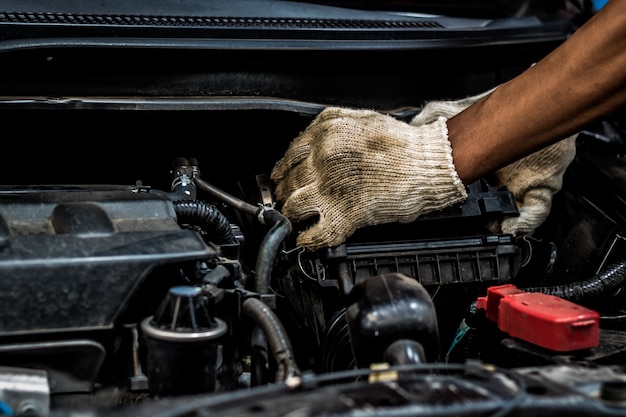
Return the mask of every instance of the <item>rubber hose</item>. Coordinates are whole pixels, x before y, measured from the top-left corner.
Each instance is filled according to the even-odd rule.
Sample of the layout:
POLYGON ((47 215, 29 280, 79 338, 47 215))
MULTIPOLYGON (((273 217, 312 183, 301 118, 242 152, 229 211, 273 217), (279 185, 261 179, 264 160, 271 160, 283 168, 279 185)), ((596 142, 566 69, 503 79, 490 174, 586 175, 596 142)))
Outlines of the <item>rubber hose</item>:
POLYGON ((604 268, 593 277, 585 281, 562 285, 525 288, 522 289, 527 292, 539 292, 544 294, 553 295, 574 302, 597 297, 601 295, 613 292, 623 284, 626 279, 626 261, 620 261, 611 264, 604 268))
POLYGON ((263 215, 265 224, 274 224, 265 236, 260 246, 255 269, 255 291, 262 294, 266 294, 270 292, 270 287, 271 275, 276 258, 279 252, 280 246, 285 239, 292 231, 292 226, 289 220, 279 212, 275 210, 264 210, 263 215))
POLYGON ((267 304, 255 298, 248 298, 243 303, 243 312, 255 322, 264 332, 267 338, 268 343, 278 366, 276 381, 283 381, 292 376, 300 374, 293 355, 291 342, 280 320, 267 304))
POLYGON ((266 225, 272 225, 270 230, 261 243, 255 269, 254 290, 260 293, 265 294, 269 293, 271 276, 271 272, 279 252, 280 246, 283 241, 292 231, 292 226, 290 221, 277 210, 252 205, 223 191, 200 178, 196 176, 195 181, 197 186, 204 191, 209 193, 235 208, 243 212, 254 216, 262 223, 266 225))
POLYGON ((179 224, 190 224, 198 226, 207 231, 210 235, 211 240, 216 244, 228 244, 237 243, 228 220, 216 207, 203 201, 193 200, 177 200, 173 202, 175 211, 177 215, 179 224))
POLYGON ((251 340, 251 386, 258 386, 267 384, 269 380, 268 375, 268 366, 269 362, 268 353, 268 345, 266 336, 263 330, 260 326, 255 326, 252 331, 251 340))

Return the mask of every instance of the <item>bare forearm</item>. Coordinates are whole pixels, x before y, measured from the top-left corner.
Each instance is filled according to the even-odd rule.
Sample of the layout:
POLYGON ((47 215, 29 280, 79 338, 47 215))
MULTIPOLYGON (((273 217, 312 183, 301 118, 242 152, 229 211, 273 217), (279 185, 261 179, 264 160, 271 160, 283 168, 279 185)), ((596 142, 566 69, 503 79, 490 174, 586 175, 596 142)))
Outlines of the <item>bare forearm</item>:
POLYGON ((577 132, 588 124, 605 116, 626 103, 626 0, 611 0, 602 10, 558 48, 524 73, 501 86, 490 95, 448 121, 448 128, 456 169, 461 179, 467 183, 526 155, 577 132))

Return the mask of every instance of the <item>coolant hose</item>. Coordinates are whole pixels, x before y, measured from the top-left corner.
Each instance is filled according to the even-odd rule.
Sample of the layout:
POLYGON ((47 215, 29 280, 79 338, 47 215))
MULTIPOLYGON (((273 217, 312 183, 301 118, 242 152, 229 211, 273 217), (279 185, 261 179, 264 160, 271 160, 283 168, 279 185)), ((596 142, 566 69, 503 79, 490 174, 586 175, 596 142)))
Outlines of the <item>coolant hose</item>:
POLYGON ((250 374, 251 378, 251 386, 256 386, 265 385, 269 382, 268 373, 268 367, 269 359, 267 338, 263 330, 258 325, 253 328, 251 336, 251 370, 250 374))
POLYGON ((292 226, 289 220, 279 212, 275 210, 265 210, 263 222, 266 224, 272 224, 272 226, 264 238, 259 249, 255 273, 255 291, 264 294, 270 293, 270 285, 272 269, 281 244, 284 240, 292 231, 292 226))
POLYGON ((266 303, 255 298, 248 298, 243 303, 243 312, 249 317, 264 331, 273 356, 276 361, 277 365, 276 381, 286 381, 289 377, 299 376, 300 372, 297 365, 294 357, 290 340, 282 324, 276 315, 266 303))
POLYGON ((544 294, 553 295, 574 302, 580 301, 613 292, 619 288, 626 280, 626 261, 620 261, 611 264, 601 269, 598 273, 588 280, 568 284, 553 286, 522 288, 525 292, 539 292, 544 294))
POLYGON ((278 211, 271 208, 255 206, 237 198, 217 188, 196 176, 195 180, 197 187, 209 193, 243 212, 254 216, 263 224, 268 225, 272 225, 269 232, 267 233, 260 246, 255 269, 254 291, 264 294, 269 293, 272 270, 281 245, 283 241, 292 231, 292 226, 290 221, 278 211))
POLYGON ((216 207, 203 201, 193 200, 174 200, 173 204, 179 223, 186 224, 196 225, 209 232, 211 241, 218 245, 237 243, 228 220, 216 207))
POLYGON ((227 204, 241 211, 252 215, 256 215, 259 208, 227 193, 200 178, 201 177, 197 177, 193 180, 199 188, 209 193, 215 197, 221 200, 227 204))

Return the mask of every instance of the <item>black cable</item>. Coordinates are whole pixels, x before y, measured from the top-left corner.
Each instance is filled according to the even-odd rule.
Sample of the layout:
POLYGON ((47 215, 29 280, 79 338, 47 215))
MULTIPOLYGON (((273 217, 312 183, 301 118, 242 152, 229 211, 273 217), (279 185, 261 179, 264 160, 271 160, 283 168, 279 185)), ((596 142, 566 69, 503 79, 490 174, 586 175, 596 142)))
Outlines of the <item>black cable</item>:
POLYGON ((620 261, 611 264, 605 267, 593 277, 584 281, 561 285, 539 287, 521 288, 527 292, 537 292, 556 296, 567 300, 576 302, 606 294, 616 291, 626 280, 626 261, 620 261))

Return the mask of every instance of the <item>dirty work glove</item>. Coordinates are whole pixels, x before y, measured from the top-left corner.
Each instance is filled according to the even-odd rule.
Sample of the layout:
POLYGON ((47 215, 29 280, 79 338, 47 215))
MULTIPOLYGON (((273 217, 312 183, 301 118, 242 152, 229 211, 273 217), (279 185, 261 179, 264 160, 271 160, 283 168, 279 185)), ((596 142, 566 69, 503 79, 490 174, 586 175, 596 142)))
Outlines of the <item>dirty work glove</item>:
POLYGON ((465 199, 466 191, 454 168, 445 118, 439 118, 427 125, 412 125, 374 111, 331 107, 322 111, 315 119, 290 145, 283 158, 276 163, 271 175, 276 184, 276 196, 282 207, 282 213, 293 222, 316 221, 311 227, 299 233, 296 244, 312 250, 341 244, 360 227, 395 222, 411 222, 420 215, 446 207, 465 199))
MULTIPOLYGON (((561 189, 564 172, 575 157, 576 134, 548 147, 544 148, 494 172, 495 186, 505 186, 513 195, 519 210, 520 216, 505 219, 500 223, 493 223, 488 226, 492 232, 516 235, 531 234, 545 221, 551 209, 553 195, 561 189)), ((440 117, 451 118, 493 91, 493 89, 481 94, 455 101, 433 101, 426 104, 421 112, 412 119, 410 123, 419 125, 430 122, 440 117)))
POLYGON ((550 213, 553 195, 561 189, 565 171, 574 158, 576 150, 576 134, 527 156, 495 172, 495 177, 499 186, 505 185, 514 196, 520 215, 504 219, 500 225, 495 224, 491 225, 492 231, 515 235, 526 235, 531 234, 543 223, 550 213))

